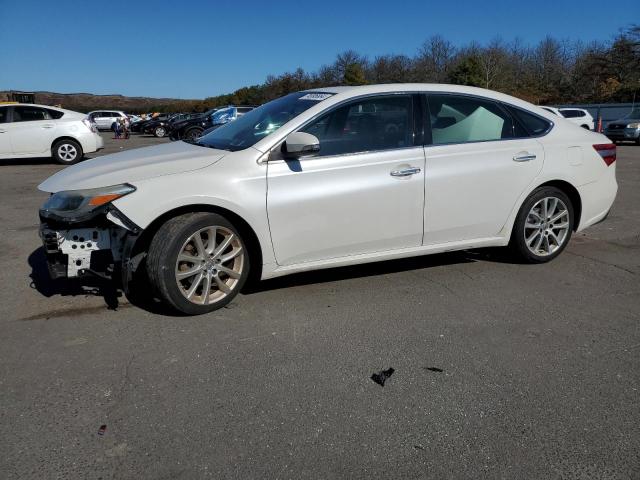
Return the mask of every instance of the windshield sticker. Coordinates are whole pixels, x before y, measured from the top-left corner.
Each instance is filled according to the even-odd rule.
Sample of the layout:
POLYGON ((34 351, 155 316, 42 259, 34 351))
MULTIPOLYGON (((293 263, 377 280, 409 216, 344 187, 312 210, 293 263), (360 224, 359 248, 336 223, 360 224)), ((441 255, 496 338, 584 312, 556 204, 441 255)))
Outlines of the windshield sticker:
POLYGON ((321 101, 326 99, 332 96, 334 94, 326 93, 309 93, 299 98, 298 100, 304 100, 321 101))

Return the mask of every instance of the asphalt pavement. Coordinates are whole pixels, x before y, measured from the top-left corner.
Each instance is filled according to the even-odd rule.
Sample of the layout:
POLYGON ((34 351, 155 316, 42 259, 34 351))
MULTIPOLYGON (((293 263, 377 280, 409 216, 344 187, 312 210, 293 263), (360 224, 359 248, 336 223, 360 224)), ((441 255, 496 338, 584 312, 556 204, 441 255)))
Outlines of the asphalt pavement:
MULTIPOLYGON (((640 146, 618 147, 618 197, 608 219, 573 238, 567 250, 551 264, 516 265, 495 250, 468 251, 301 274, 263 282, 218 312, 184 319, 137 308, 106 284, 54 283, 48 279, 37 232, 37 209, 47 196, 35 186, 62 167, 43 160, 0 161, 0 266, 0 477, 9 479, 346 478, 487 478, 640 479, 640 146)), ((108 140, 103 154, 169 140, 135 136, 128 140, 108 140)))

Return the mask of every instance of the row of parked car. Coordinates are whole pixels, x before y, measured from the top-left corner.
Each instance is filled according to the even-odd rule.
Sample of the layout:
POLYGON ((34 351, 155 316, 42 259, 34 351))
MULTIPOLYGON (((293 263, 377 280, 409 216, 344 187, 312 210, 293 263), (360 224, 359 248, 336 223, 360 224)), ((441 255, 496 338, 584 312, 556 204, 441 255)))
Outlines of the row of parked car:
POLYGON ((160 138, 168 136, 173 140, 182 140, 193 141, 209 131, 232 121, 255 108, 254 106, 231 106, 212 109, 204 113, 184 113, 160 114, 149 118, 145 118, 128 115, 121 111, 99 111, 89 112, 88 119, 100 130, 113 130, 117 122, 124 118, 132 133, 151 134, 160 138))

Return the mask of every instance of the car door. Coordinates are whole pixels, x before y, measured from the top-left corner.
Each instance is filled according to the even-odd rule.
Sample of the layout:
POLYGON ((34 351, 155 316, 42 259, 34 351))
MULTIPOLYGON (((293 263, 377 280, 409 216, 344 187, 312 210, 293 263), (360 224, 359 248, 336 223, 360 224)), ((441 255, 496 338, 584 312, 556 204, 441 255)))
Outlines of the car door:
POLYGON ((6 126, 8 121, 9 113, 9 106, 0 106, 0 158, 9 158, 12 154, 12 149, 9 132, 6 126))
POLYGON ((11 123, 6 124, 8 129, 12 148, 12 152, 15 156, 40 154, 48 156, 50 155, 52 143, 55 137, 57 124, 46 109, 41 107, 26 105, 17 105, 13 107, 11 123))
POLYGON ((267 209, 274 251, 278 264, 287 265, 420 246, 423 232, 424 178, 424 153, 421 140, 415 134, 416 108, 421 109, 418 95, 399 94, 365 97, 334 107, 299 130, 314 135, 321 141, 319 155, 294 161, 283 160, 277 148, 269 159, 267 176, 268 184, 267 209))
MULTIPOLYGON (((429 114, 427 121, 429 145, 425 146, 426 168, 424 221, 425 225, 424 245, 429 245, 499 236, 517 200, 541 170, 544 159, 544 150, 540 142, 530 136, 519 120, 514 120, 508 109, 491 100, 473 96, 448 94, 428 95, 429 114)), ((535 115, 534 122, 538 119, 538 134, 542 133, 551 123, 535 115)), ((527 115, 524 111, 518 110, 523 115, 527 115)))

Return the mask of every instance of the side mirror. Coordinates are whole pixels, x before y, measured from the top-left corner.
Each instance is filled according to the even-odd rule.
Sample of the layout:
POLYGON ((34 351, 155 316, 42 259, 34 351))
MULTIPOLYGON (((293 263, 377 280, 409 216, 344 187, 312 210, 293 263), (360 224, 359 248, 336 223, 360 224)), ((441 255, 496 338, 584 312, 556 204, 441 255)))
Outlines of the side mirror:
POLYGON ((314 135, 302 132, 293 132, 287 136, 282 146, 282 153, 285 159, 296 159, 305 156, 311 156, 320 151, 320 146, 319 139, 314 135))

